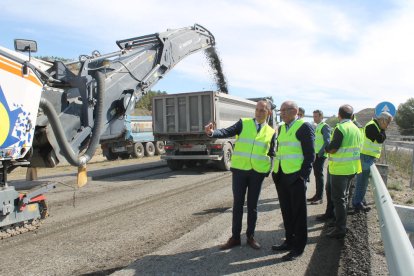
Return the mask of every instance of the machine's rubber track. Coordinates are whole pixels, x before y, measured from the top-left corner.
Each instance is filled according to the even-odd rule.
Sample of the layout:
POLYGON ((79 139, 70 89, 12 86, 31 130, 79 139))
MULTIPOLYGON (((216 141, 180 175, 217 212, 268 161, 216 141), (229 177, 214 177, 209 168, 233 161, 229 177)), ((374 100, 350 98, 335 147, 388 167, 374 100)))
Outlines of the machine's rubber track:
POLYGON ((10 226, 6 228, 5 227, 1 228, 0 229, 0 240, 4 239, 24 233, 35 230, 42 224, 42 220, 38 219, 34 219, 34 220, 28 222, 22 223, 18 223, 10 226))
POLYGON ((41 217, 29 221, 16 223, 8 226, 0 228, 0 240, 4 239, 24 233, 38 229, 43 222, 43 219, 47 217, 48 215, 48 210, 46 202, 42 200, 42 201, 39 202, 39 205, 41 217))

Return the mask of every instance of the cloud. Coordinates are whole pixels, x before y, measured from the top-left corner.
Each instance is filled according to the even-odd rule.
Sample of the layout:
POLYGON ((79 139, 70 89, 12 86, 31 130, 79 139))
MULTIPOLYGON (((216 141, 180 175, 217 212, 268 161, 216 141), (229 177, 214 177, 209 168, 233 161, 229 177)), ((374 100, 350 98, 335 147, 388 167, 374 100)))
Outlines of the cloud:
MULTIPOLYGON (((245 0, 237 1, 186 1, 180 0, 167 2, 158 0, 149 1, 131 0, 104 2, 75 0, 63 3, 50 0, 23 3, 7 0, 1 3, 5 21, 26 22, 27 32, 46 33, 50 43, 61 43, 61 56, 68 50, 71 54, 98 49, 103 53, 115 50, 115 40, 163 31, 169 28, 177 28, 199 23, 211 31, 216 38, 217 46, 229 84, 231 93, 240 96, 248 95, 250 91, 256 95, 271 95, 278 101, 292 99, 303 105, 307 105, 308 110, 319 108, 335 114, 339 105, 346 102, 354 105, 356 110, 375 106, 379 101, 388 100, 397 105, 407 100, 412 94, 414 83, 412 76, 414 57, 412 53, 414 42, 410 29, 414 24, 414 6, 408 1, 349 2, 315 1, 245 0), (30 30, 31 25, 46 27, 35 30, 30 30)), ((196 54, 179 63, 171 74, 186 80, 197 79, 197 83, 211 83, 210 73, 202 54, 196 54)), ((167 85, 174 85, 174 81, 170 80, 167 85)), ((179 89, 181 83, 177 83, 175 89, 179 89)))

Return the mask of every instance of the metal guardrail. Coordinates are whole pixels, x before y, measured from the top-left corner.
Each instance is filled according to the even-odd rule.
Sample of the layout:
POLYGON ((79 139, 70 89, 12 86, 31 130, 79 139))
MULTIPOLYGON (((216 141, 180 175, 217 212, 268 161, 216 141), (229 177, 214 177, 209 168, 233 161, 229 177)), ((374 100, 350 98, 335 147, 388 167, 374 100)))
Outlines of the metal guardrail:
POLYGON ((396 205, 396 203, 394 206, 400 218, 405 230, 408 232, 413 232, 414 234, 414 207, 400 205, 396 205))
POLYGON ((387 264, 390 275, 414 275, 414 250, 404 228, 395 208, 390 195, 375 165, 371 166, 371 175, 373 186, 375 202, 378 215, 380 228, 384 246, 387 264))

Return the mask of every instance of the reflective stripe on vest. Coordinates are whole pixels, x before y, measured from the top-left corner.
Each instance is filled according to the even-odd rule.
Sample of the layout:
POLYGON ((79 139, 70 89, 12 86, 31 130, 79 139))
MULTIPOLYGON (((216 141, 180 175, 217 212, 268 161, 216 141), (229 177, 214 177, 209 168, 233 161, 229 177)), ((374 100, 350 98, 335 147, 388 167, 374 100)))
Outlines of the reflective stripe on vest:
MULTIPOLYGON (((383 145, 379 143, 374 140, 374 142, 373 142, 368 138, 364 134, 364 140, 361 153, 365 154, 366 155, 372 156, 376 158, 379 158, 381 154, 382 146, 383 145)), ((381 131, 377 124, 373 121, 375 120, 372 120, 366 124, 365 128, 369 125, 375 125, 379 132, 381 131)))
MULTIPOLYGON (((324 142, 322 130, 325 125, 328 125, 324 122, 322 122, 318 124, 315 130, 315 152, 317 155, 324 144, 324 142)), ((324 157, 327 157, 327 153, 324 153, 324 157)))
POLYGON ((277 151, 275 160, 274 169, 276 174, 281 166, 283 173, 288 174, 296 172, 301 169, 304 158, 302 149, 300 141, 297 139, 296 134, 297 130, 301 127, 304 122, 303 120, 296 120, 287 132, 286 130, 286 125, 282 125, 280 133, 277 139, 278 143, 277 151))
POLYGON ((361 133, 357 126, 353 122, 349 120, 338 124, 336 127, 343 135, 343 139, 340 147, 337 152, 329 155, 329 172, 333 175, 350 175, 360 173, 362 169, 361 167, 360 156, 361 133))
POLYGON ((256 124, 254 120, 249 118, 250 119, 242 119, 242 131, 236 140, 234 151, 232 157, 231 167, 236 169, 245 170, 254 170, 261 173, 268 173, 271 168, 271 160, 268 154, 270 148, 271 140, 275 132, 269 125, 265 124, 257 134, 256 124))

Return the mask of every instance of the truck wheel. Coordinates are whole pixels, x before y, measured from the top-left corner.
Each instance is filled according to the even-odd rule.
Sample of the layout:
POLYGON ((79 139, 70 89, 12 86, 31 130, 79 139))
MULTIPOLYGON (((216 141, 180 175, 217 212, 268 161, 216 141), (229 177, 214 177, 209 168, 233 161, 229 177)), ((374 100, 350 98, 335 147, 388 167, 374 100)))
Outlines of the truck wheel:
POLYGON ((145 145, 145 156, 149 157, 154 156, 155 152, 155 147, 153 143, 151 142, 147 142, 145 145))
POLYGON ((181 170, 184 164, 183 163, 181 160, 167 160, 167 165, 170 169, 174 171, 177 170, 181 170))
POLYGON ((108 161, 112 161, 118 159, 118 157, 119 157, 117 153, 113 153, 111 150, 111 148, 107 148, 109 149, 106 151, 104 155, 108 161))
POLYGON ((119 155, 121 159, 126 160, 124 159, 129 159, 130 155, 129 153, 120 153, 119 155))
POLYGON ((223 147, 223 158, 219 162, 217 165, 217 167, 221 170, 227 171, 230 170, 231 166, 231 158, 233 153, 233 149, 231 145, 232 144, 226 143, 223 147))
POLYGON ((160 155, 165 153, 165 149, 164 147, 165 145, 163 141, 156 141, 155 146, 155 153, 156 155, 160 155))
POLYGON ((136 158, 142 158, 144 155, 144 148, 142 144, 143 143, 138 142, 134 144, 134 146, 132 156, 136 158))

